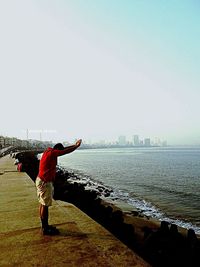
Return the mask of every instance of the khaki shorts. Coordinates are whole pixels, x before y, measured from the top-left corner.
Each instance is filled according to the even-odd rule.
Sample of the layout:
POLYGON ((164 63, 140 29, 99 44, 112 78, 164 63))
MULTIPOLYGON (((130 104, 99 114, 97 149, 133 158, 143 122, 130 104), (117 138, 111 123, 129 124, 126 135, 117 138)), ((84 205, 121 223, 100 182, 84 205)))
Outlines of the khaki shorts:
POLYGON ((50 206, 52 205, 52 201, 54 189, 52 182, 45 182, 38 177, 37 176, 36 182, 37 196, 40 204, 44 205, 45 206, 50 206))

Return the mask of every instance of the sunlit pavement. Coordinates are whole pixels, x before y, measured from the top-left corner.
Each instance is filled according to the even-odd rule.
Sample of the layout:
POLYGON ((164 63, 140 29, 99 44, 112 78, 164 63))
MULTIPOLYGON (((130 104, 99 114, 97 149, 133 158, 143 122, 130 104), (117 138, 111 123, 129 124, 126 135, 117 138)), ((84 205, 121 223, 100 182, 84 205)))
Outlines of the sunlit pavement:
POLYGON ((41 232, 40 221, 38 214, 38 204, 35 186, 33 182, 26 173, 21 172, 17 172, 13 159, 8 156, 0 158, 0 246, 1 250, 0 255, 0 266, 96 266, 150 266, 140 258, 100 225, 94 221, 73 205, 65 202, 55 201, 50 209, 50 224, 55 225, 60 231, 60 235, 56 236, 43 236, 41 232))

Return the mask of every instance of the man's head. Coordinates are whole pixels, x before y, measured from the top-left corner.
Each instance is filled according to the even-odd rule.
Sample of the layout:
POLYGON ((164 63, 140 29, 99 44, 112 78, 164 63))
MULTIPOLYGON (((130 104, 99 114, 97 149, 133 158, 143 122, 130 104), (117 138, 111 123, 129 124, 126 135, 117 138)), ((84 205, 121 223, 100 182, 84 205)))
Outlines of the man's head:
POLYGON ((64 147, 61 143, 57 143, 53 148, 53 149, 62 150, 64 149, 64 147))

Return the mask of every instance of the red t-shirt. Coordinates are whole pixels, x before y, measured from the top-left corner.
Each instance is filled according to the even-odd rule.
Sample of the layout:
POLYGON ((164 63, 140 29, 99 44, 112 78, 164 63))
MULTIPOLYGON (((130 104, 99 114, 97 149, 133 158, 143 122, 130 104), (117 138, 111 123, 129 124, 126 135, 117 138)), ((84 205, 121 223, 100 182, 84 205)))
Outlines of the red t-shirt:
POLYGON ((66 151, 64 150, 59 150, 48 147, 46 151, 45 150, 40 161, 39 169, 39 173, 38 175, 40 179, 46 182, 50 182, 54 181, 56 173, 57 157, 62 155, 66 154, 66 151))

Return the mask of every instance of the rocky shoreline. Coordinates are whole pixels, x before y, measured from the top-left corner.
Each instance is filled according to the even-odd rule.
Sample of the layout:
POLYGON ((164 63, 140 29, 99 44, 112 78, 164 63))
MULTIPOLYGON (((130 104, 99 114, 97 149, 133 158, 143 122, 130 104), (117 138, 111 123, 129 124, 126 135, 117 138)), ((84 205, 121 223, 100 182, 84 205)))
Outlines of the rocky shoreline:
MULTIPOLYGON (((124 212, 116 205, 110 202, 106 201, 106 197, 112 194, 112 190, 98 184, 98 190, 86 181, 83 184, 77 175, 62 168, 58 167, 57 169, 56 178, 54 185, 54 198, 72 203, 96 221, 106 228, 125 244, 130 248, 136 252, 143 258, 153 266, 158 266, 162 267, 167 266, 200 266, 200 241, 197 237, 192 229, 184 231, 175 225, 170 225, 166 222, 158 222, 147 218, 143 216, 136 210, 131 210, 124 212)), ((34 182, 38 174, 39 162, 37 156, 37 152, 30 151, 17 153, 15 156, 22 165, 22 171, 25 171, 34 182)))

